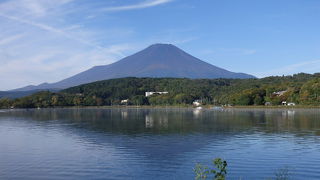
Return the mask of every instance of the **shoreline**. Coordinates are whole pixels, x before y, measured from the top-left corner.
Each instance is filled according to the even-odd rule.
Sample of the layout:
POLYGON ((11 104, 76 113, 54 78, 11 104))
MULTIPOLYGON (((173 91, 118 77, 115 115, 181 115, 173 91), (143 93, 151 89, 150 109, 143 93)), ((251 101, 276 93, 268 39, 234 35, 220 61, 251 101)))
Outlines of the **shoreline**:
MULTIPOLYGON (((141 109, 196 109, 197 107, 190 105, 180 105, 182 106, 176 105, 159 105, 155 106, 149 105, 144 105, 140 106, 134 105, 117 105, 113 106, 72 106, 56 107, 36 108, 13 108, 1 109, 0 107, 0 110, 9 110, 38 109, 88 109, 92 108, 99 109, 134 109, 132 108, 141 109)), ((280 106, 282 105, 276 106, 219 106, 209 105, 206 105, 202 106, 198 106, 202 108, 198 110, 204 110, 225 109, 275 109, 320 109, 320 106, 305 105, 289 106, 280 106)))

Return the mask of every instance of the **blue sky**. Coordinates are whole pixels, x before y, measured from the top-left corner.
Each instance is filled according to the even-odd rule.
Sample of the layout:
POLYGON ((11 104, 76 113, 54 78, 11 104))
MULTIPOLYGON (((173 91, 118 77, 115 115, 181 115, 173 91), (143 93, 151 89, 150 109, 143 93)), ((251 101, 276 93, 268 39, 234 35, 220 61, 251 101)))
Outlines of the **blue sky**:
POLYGON ((288 75, 300 72, 314 73, 320 71, 320 0, 209 0, 65 0, 0 0, 0 90, 6 90, 33 84, 39 84, 45 82, 55 82, 85 70, 96 65, 103 65, 111 63, 155 43, 170 43, 176 45, 191 54, 214 65, 236 72, 244 72, 260 77, 275 75, 288 75))

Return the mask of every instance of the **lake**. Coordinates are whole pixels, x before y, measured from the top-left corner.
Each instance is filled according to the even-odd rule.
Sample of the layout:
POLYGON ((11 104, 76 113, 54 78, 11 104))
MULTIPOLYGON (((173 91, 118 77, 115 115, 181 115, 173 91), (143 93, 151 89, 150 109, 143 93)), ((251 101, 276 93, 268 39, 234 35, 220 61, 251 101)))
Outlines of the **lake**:
POLYGON ((97 108, 87 108, 71 109, 0 110, 0 179, 154 179, 194 179, 193 169, 196 163, 211 165, 212 159, 219 157, 227 160, 228 179, 261 179, 274 178, 277 172, 289 171, 291 179, 320 179, 320 111, 316 109, 261 109, 251 110, 247 109, 207 110, 181 109, 149 109, 121 108, 117 109, 97 108))

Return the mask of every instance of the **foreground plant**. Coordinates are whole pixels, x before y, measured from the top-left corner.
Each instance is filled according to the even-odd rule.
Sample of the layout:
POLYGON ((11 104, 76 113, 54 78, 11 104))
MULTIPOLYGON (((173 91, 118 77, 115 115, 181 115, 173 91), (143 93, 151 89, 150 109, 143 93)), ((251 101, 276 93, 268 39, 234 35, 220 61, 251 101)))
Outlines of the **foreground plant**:
POLYGON ((195 175, 196 173, 195 178, 197 180, 201 180, 205 179, 210 178, 214 180, 225 180, 227 172, 226 166, 227 168, 227 162, 224 160, 220 158, 217 158, 213 160, 213 163, 214 167, 210 169, 208 166, 203 165, 199 163, 197 163, 194 169, 195 175))
MULTIPOLYGON (((220 158, 217 158, 212 161, 213 163, 213 167, 211 168, 205 165, 203 165, 199 163, 198 162, 193 170, 195 173, 195 179, 198 180, 212 179, 213 180, 224 180, 226 179, 227 171, 227 162, 224 160, 220 158)), ((289 180, 291 174, 288 167, 286 167, 284 168, 279 169, 274 173, 274 177, 268 178, 265 180, 289 180)))

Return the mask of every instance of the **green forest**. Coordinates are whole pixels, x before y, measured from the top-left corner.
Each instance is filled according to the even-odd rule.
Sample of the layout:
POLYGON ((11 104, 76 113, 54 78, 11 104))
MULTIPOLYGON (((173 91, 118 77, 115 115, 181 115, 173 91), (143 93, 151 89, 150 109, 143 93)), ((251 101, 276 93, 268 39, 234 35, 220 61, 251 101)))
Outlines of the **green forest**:
POLYGON ((107 80, 95 82, 65 89, 58 92, 42 91, 29 96, 15 99, 0 98, 0 108, 35 108, 81 106, 101 106, 124 105, 191 105, 196 99, 204 105, 226 105, 226 104, 238 106, 258 105, 272 105, 274 106, 281 105, 283 101, 294 103, 298 105, 311 105, 315 106, 320 105, 320 73, 316 74, 307 74, 301 73, 291 76, 277 76, 258 79, 197 79, 175 78, 132 78, 134 77, 107 80), (169 94, 154 95, 147 97, 145 96, 145 92, 165 91, 169 94), (121 103, 122 100, 129 100, 125 103, 121 103))

